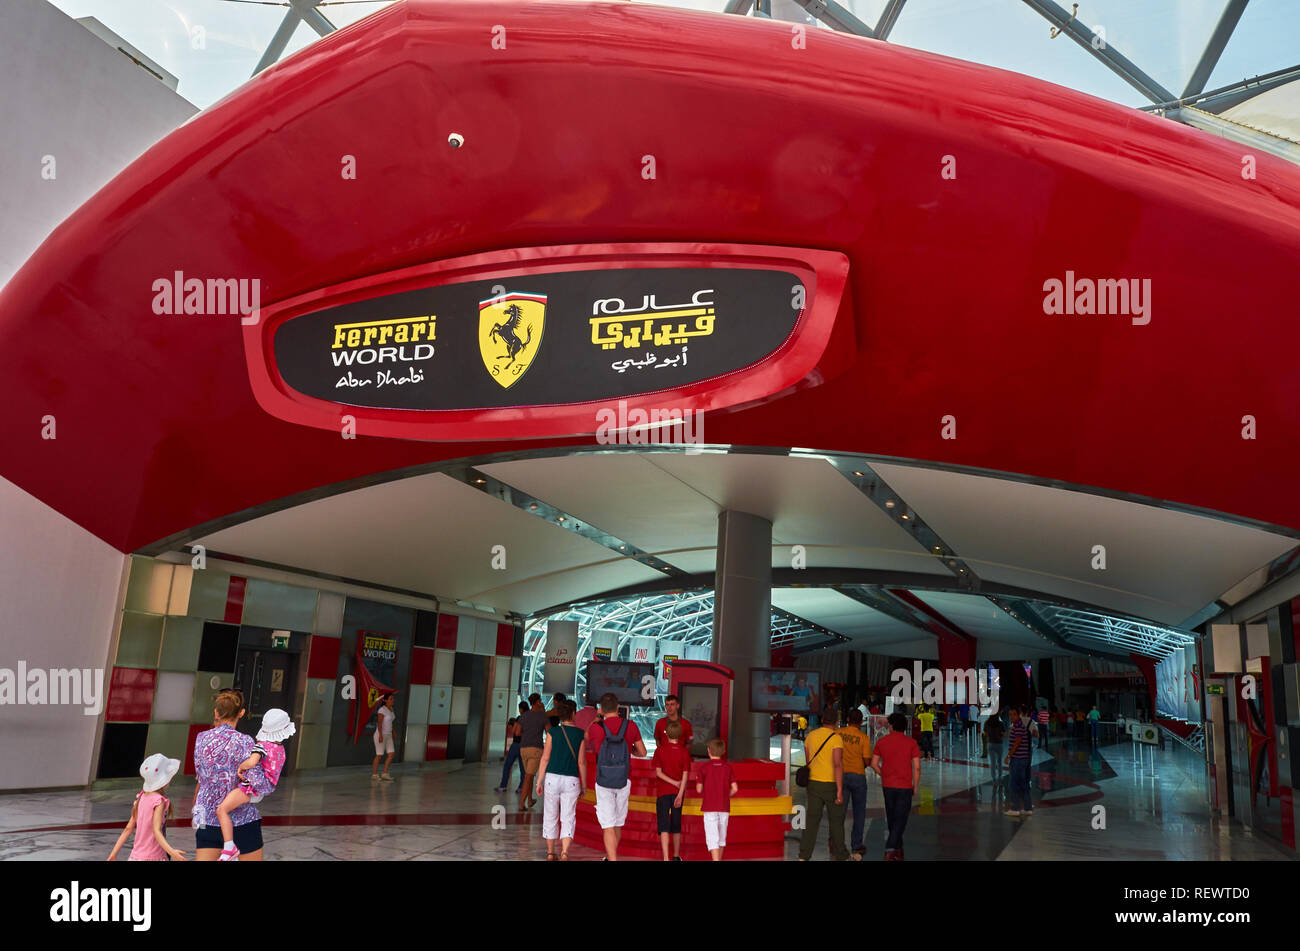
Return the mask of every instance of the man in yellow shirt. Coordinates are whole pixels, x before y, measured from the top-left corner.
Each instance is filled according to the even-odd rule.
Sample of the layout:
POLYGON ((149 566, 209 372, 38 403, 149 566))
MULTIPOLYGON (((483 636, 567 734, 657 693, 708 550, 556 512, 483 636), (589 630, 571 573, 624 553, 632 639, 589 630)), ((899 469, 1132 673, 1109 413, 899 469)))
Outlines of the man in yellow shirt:
POLYGON ((930 708, 923 708, 917 712, 916 716, 920 724, 920 747, 926 759, 933 759, 933 742, 935 714, 930 708))
POLYGON ((836 732, 837 712, 833 706, 828 706, 821 714, 821 726, 807 734, 804 743, 804 758, 809 770, 809 781, 807 786, 806 823, 801 840, 799 855, 799 861, 811 860, 823 811, 827 813, 830 825, 830 844, 832 856, 836 861, 845 861, 848 857, 843 835, 845 814, 843 791, 843 738, 836 732))
POLYGON ((866 770, 872 756, 870 737, 860 729, 863 718, 862 710, 855 708, 848 713, 848 725, 837 730, 843 743, 842 763, 844 791, 852 807, 853 820, 850 845, 852 857, 855 861, 863 860, 865 853, 864 837, 867 794, 866 770))

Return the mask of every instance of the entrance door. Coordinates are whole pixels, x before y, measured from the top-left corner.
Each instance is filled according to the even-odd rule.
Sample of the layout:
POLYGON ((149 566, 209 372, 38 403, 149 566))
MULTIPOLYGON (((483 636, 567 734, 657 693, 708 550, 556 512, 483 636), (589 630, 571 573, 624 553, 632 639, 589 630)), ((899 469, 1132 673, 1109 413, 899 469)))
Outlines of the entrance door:
MULTIPOLYGON (((267 710, 275 707, 290 712, 295 682, 297 653, 257 648, 241 648, 238 653, 233 685, 244 692, 246 714, 239 724, 239 730, 254 736, 260 730, 263 716, 267 710)), ((286 750, 286 773, 296 758, 294 744, 297 734, 282 743, 286 750)))

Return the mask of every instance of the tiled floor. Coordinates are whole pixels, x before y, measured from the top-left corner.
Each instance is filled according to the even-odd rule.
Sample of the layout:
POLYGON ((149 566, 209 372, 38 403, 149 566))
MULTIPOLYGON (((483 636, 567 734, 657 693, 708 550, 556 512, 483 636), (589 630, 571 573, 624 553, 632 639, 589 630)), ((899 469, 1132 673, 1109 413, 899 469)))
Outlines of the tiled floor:
MULTIPOLYGON (((1032 818, 1020 820, 1003 816, 984 761, 962 744, 944 751, 945 760, 924 763, 921 786, 905 837, 907 861, 934 859, 972 860, 1093 859, 1181 860, 1188 859, 1276 860, 1291 857, 1282 847, 1231 824, 1209 820, 1204 804, 1203 765, 1180 746, 1156 752, 1153 775, 1137 769, 1127 744, 1090 751, 1088 745, 1056 740, 1048 751, 1035 751, 1035 806, 1032 818)), ((540 808, 520 815, 513 796, 494 793, 500 765, 449 763, 422 768, 394 768, 395 782, 372 784, 366 771, 336 770, 286 777, 278 791, 263 803, 266 858, 276 860, 435 860, 536 859, 543 857, 540 808)), ((0 795, 0 859, 103 860, 128 816, 136 785, 123 782, 86 791, 0 795)), ((193 841, 186 819, 193 782, 177 781, 171 789, 181 819, 172 821, 171 843, 192 855, 193 841)), ((880 786, 868 789, 867 860, 881 858, 884 832, 880 786)), ((797 857, 799 833, 787 833, 786 859, 797 857)), ((599 853, 574 845, 571 857, 597 861, 599 853)), ((825 829, 821 829, 815 860, 829 857, 825 829)))

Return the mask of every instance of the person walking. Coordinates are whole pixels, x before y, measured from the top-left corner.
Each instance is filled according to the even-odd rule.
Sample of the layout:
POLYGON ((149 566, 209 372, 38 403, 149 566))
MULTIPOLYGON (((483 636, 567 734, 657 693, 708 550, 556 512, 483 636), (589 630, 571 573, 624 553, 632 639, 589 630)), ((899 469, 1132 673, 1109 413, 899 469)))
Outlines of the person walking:
POLYGON ((867 798, 867 785, 866 768, 872 757, 870 737, 860 728, 864 717, 859 707, 849 711, 848 724, 838 731, 843 743, 842 765, 843 769, 843 787, 852 810, 852 828, 850 842, 851 857, 856 861, 862 861, 865 856, 864 836, 867 798))
POLYGON ((568 700, 557 702, 555 710, 561 722, 546 734, 536 784, 536 795, 543 798, 543 836, 547 843, 547 861, 556 861, 555 847, 558 838, 560 846, 559 860, 569 860, 568 852, 574 835, 577 802, 586 783, 586 747, 585 732, 573 724, 575 704, 568 700))
MULTIPOLYGON (((499 793, 508 791, 509 784, 512 767, 517 761, 520 765, 521 787, 526 778, 520 754, 520 730, 518 717, 509 719, 507 730, 507 735, 510 740, 507 750, 500 782, 495 791, 499 793)), ((530 709, 526 703, 520 702, 519 707, 520 717, 530 709)))
POLYGON ((1010 766, 1010 804, 1004 815, 1012 817, 1027 817, 1032 814, 1032 805, 1030 787, 1030 767, 1032 751, 1032 743, 1026 722, 1021 716, 1020 708, 1012 707, 1010 711, 1010 728, 1008 732, 1008 742, 1010 746, 1005 760, 1010 766))
POLYGON ((549 725, 549 717, 541 702, 541 694, 534 693, 529 696, 530 709, 517 720, 520 733, 520 755, 525 774, 520 793, 519 808, 522 812, 536 804, 535 785, 535 778, 539 770, 544 748, 544 735, 549 725))
POLYGON ((830 825, 830 848, 833 859, 837 861, 847 860, 848 854, 844 844, 844 829, 845 809, 843 783, 843 738, 835 731, 836 713, 834 707, 827 706, 821 713, 822 725, 806 734, 804 741, 805 762, 809 770, 807 788, 807 814, 799 851, 799 861, 808 861, 812 857, 823 812, 827 814, 830 825))
POLYGON ((726 843, 726 837, 730 813, 730 800, 738 791, 738 783, 729 763, 725 760, 726 744, 722 738, 714 737, 707 742, 708 762, 700 766, 695 790, 701 797, 701 811, 706 838, 706 845, 713 861, 722 861, 726 843))
POLYGON ((1099 738, 1099 726, 1101 718, 1097 705, 1094 703, 1088 715, 1088 722, 1090 730, 1090 738, 1092 746, 1097 746, 1099 738))
POLYGON ((185 861, 185 853, 172 847, 166 839, 166 822, 172 813, 172 804, 165 794, 167 787, 181 766, 180 761, 155 753, 143 762, 139 771, 144 783, 133 804, 131 816, 110 853, 107 861, 115 861, 126 839, 134 833, 133 844, 128 861, 185 861))
POLYGON ((383 696, 378 711, 378 719, 374 736, 375 754, 372 765, 372 782, 385 781, 394 781, 389 771, 395 752, 393 728, 395 714, 393 709, 394 696, 391 692, 383 696), (378 773, 379 759, 386 753, 382 776, 378 773))
POLYGON ((556 692, 553 696, 553 701, 550 709, 546 711, 549 723, 551 728, 558 726, 561 721, 560 717, 563 703, 567 702, 567 696, 562 692, 556 692))
POLYGON ((924 754, 925 759, 934 759, 933 750, 934 724, 936 716, 932 709, 923 705, 915 715, 920 724, 921 738, 920 747, 924 754))
POLYGON ((907 719, 896 711, 887 718, 892 731, 876 741, 871 760, 872 769, 881 778, 888 834, 884 857, 885 861, 902 861, 904 857, 903 837, 913 797, 919 788, 921 750, 913 739, 906 735, 907 719))
POLYGON ((1048 708, 1044 707, 1039 709, 1037 715, 1037 719, 1039 731, 1039 749, 1047 749, 1048 745, 1048 738, 1050 714, 1048 708))
POLYGON ((1005 734, 1005 729, 1000 716, 994 714, 989 716, 984 725, 984 733, 995 796, 1000 793, 1004 792, 1003 777, 1003 764, 1002 760, 1005 734))
POLYGON ((612 692, 601 696, 600 707, 604 719, 589 728, 586 735, 588 744, 597 757, 597 773, 595 781, 596 810, 608 861, 617 861, 617 851, 627 814, 631 785, 631 756, 646 757, 646 749, 638 728, 635 723, 618 715, 618 699, 612 692))
MULTIPOLYGON (((237 689, 228 688, 218 692, 213 713, 213 728, 196 735, 194 757, 197 785, 192 812, 192 824, 196 831, 195 861, 219 861, 223 848, 223 841, 216 811, 229 792, 240 784, 239 766, 253 752, 254 738, 235 729, 238 721, 245 713, 243 692, 237 689)), ((233 826, 233 843, 238 848, 240 861, 261 861, 263 857, 261 817, 255 805, 250 802, 233 811, 230 816, 233 826)))

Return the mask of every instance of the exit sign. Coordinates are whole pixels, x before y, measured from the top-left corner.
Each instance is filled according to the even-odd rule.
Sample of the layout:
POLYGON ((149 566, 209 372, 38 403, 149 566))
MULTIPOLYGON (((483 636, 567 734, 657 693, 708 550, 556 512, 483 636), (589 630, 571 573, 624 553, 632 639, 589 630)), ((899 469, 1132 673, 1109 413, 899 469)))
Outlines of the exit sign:
POLYGON ((271 633, 271 647, 277 649, 288 649, 290 642, 290 633, 287 631, 276 631, 271 633))
POLYGON ((1207 695, 1223 695, 1224 691, 1224 688, 1222 684, 1206 684, 1206 691, 1207 695))

